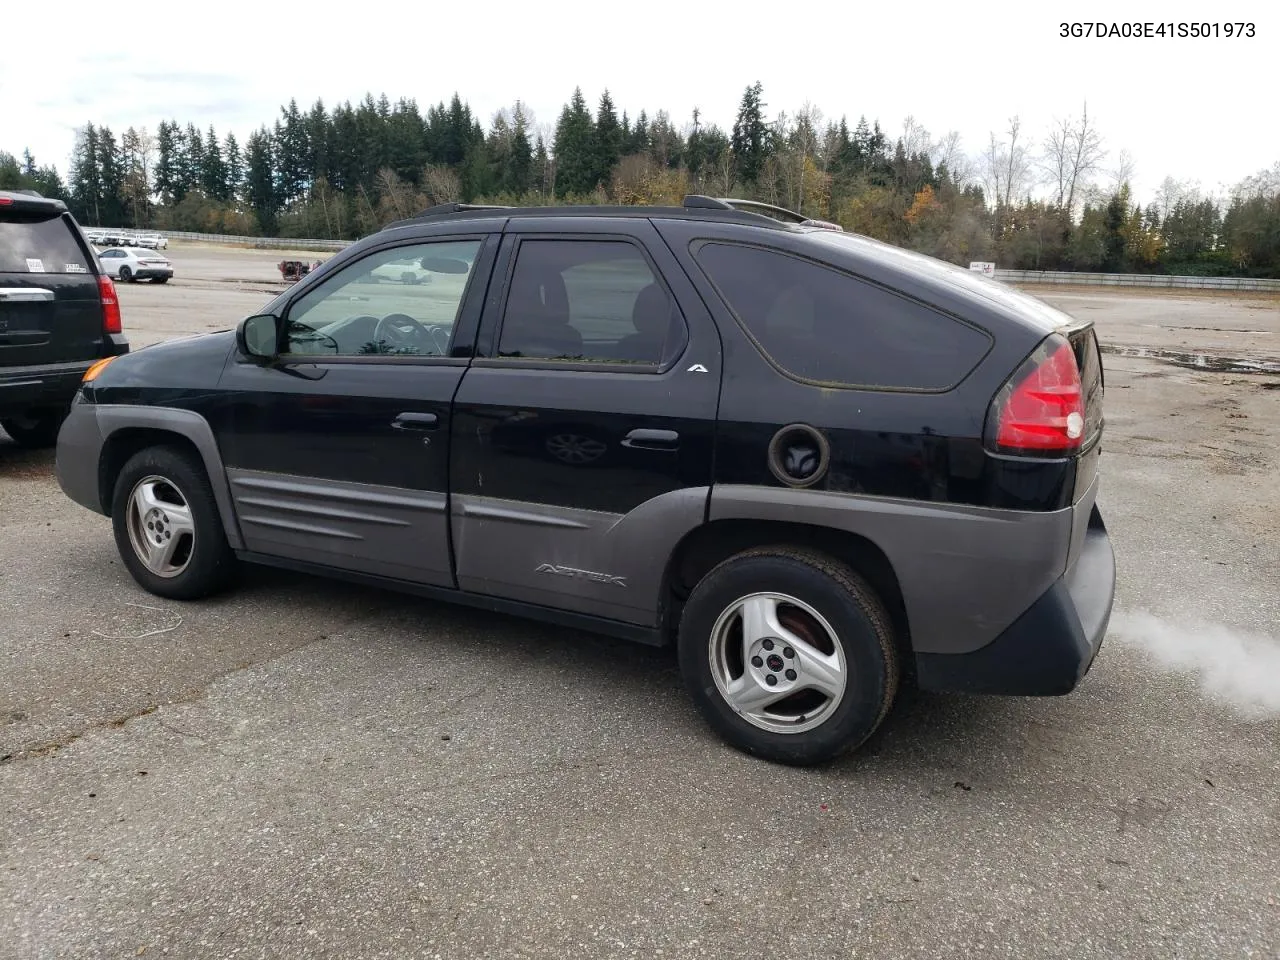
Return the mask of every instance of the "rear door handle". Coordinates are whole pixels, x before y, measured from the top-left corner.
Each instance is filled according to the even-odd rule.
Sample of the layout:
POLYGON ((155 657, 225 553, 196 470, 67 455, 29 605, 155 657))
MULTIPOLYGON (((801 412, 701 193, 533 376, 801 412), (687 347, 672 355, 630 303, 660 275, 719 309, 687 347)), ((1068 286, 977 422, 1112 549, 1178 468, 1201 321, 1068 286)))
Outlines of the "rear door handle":
POLYGON ((395 417, 391 424, 394 429, 403 430, 435 430, 438 425, 438 418, 436 414, 428 413, 404 412, 395 417))
POLYGON ((659 429, 638 428, 629 432, 621 443, 626 447, 639 449, 672 450, 677 448, 679 436, 676 431, 659 429))

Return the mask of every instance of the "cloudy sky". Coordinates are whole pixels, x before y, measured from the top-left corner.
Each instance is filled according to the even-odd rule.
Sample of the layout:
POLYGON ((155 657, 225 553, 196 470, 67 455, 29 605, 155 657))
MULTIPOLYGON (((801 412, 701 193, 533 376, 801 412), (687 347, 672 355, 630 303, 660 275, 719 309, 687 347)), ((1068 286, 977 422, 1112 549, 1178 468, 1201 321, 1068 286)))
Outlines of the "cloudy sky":
POLYGON ((1276 63, 1280 58, 1280 14, 1261 0, 1064 4, 919 2, 866 5, 846 2, 758 5, 752 0, 726 4, 646 0, 642 3, 560 2, 505 4, 361 3, 329 16, 315 0, 191 2, 113 5, 61 0, 50 42, 6 42, 0 62, 0 148, 19 155, 24 148, 65 172, 76 128, 89 120, 119 131, 171 118, 240 135, 277 117, 281 103, 357 100, 367 91, 415 98, 423 108, 458 91, 483 118, 521 98, 541 123, 551 123, 577 84, 593 105, 608 86, 620 111, 667 109, 679 125, 699 106, 705 119, 729 128, 745 85, 760 79, 770 115, 811 101, 828 117, 865 115, 896 134, 908 114, 936 136, 955 129, 974 154, 1016 114, 1037 143, 1054 119, 1078 113, 1086 99, 1110 150, 1108 166, 1126 149, 1136 162, 1135 186, 1141 200, 1167 175, 1215 190, 1280 161, 1280 133, 1275 122, 1276 63), (1254 37, 1095 39, 1059 37, 1061 21, 1204 22, 1209 16, 1254 23, 1254 37))

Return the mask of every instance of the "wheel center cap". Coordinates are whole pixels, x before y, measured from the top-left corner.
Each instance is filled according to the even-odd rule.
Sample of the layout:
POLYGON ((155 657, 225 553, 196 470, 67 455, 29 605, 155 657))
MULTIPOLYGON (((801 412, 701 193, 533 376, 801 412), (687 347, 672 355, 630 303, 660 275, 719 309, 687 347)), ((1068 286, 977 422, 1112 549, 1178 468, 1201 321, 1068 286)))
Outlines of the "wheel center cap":
POLYGON ((784 663, 783 659, 778 654, 771 654, 766 658, 766 663, 769 669, 776 672, 782 670, 784 663))

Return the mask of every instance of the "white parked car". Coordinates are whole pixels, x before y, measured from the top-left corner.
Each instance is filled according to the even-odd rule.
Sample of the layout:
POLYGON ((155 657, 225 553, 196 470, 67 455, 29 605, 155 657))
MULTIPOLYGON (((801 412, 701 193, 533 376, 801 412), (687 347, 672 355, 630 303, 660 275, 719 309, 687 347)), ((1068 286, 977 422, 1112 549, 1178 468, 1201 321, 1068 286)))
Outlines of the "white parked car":
POLYGON ((104 274, 127 283, 143 279, 149 279, 157 283, 167 282, 173 275, 172 261, 161 255, 138 249, 129 249, 115 247, 100 251, 98 255, 104 274))
POLYGON ((138 246, 148 249, 167 249, 167 238, 159 234, 152 233, 137 234, 136 241, 138 246))

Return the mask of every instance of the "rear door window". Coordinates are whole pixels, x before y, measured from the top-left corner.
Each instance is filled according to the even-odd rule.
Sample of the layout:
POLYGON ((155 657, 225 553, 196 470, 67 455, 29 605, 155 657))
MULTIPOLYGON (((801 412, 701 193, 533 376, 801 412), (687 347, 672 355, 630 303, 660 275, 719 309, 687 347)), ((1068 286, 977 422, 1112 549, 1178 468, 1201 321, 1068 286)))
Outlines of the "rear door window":
POLYGON ((695 258, 745 330, 773 363, 797 379, 839 386, 940 392, 957 384, 976 366, 991 346, 988 334, 907 298, 827 266, 779 251, 710 241, 696 249, 695 258))
POLYGON ((26 220, 0 220, 0 273, 66 274, 86 274, 90 272, 85 256, 65 220, 56 218, 36 221, 26 220))
POLYGON ((687 340, 687 331, 672 299, 639 248, 630 242, 614 240, 563 240, 534 239, 522 241, 517 254, 497 349, 500 358, 527 360, 572 360, 656 369, 666 356, 680 352, 687 340))

